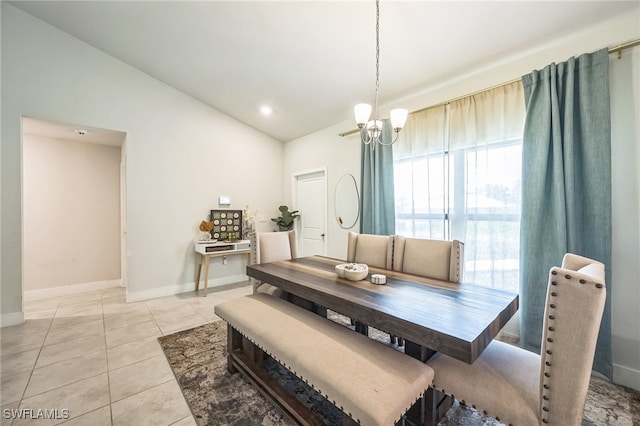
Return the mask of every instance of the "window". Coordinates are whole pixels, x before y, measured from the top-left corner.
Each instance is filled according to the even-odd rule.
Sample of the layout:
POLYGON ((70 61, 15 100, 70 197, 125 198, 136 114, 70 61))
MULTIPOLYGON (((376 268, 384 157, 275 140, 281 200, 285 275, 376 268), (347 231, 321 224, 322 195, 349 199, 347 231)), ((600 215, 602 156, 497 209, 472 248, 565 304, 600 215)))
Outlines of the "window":
POLYGON ((394 163, 396 226, 396 234, 412 237, 440 239, 458 239, 465 243, 464 281, 517 291, 519 275, 519 254, 522 130, 524 122, 524 107, 521 83, 518 82, 446 105, 411 114, 400 140, 394 145, 394 163))

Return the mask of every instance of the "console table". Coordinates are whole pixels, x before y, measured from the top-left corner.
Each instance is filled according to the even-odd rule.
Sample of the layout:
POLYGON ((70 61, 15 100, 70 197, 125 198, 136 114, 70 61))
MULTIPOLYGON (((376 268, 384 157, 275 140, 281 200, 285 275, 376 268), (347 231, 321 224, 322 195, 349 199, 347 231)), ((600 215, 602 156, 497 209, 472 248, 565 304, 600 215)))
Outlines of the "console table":
POLYGON ((209 264, 210 258, 216 257, 247 254, 247 265, 249 265, 251 261, 251 255, 250 240, 240 240, 233 242, 217 242, 195 241, 195 251, 198 255, 198 261, 195 290, 198 291, 200 283, 200 277, 203 263, 205 264, 204 283, 204 297, 207 297, 208 278, 209 264))

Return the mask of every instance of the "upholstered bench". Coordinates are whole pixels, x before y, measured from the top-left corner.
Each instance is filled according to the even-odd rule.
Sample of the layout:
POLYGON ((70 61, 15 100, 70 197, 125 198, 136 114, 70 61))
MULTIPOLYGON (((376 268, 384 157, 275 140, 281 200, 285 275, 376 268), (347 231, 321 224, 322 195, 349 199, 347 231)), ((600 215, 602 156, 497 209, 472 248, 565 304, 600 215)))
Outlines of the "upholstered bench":
MULTIPOLYGON (((286 301, 266 294, 255 294, 223 302, 215 307, 215 313, 228 323, 229 367, 231 371, 242 370, 255 354, 247 356, 236 356, 241 352, 246 351, 247 341, 267 354, 317 391, 345 413, 345 423, 355 423, 365 425, 392 425, 401 420, 407 411, 417 402, 424 404, 423 395, 433 380, 433 370, 420 361, 286 301)), ((264 388, 264 382, 254 370, 244 375, 264 388)))

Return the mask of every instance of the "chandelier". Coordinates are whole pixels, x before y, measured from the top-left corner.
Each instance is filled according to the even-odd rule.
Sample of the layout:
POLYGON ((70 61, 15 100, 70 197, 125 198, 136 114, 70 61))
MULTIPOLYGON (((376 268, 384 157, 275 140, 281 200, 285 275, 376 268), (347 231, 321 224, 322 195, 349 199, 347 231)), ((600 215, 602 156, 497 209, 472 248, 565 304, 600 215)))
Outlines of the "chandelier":
POLYGON ((379 87, 379 26, 379 0, 376 0, 376 74, 375 101, 373 111, 373 118, 370 120, 372 109, 371 105, 363 103, 358 104, 354 108, 355 121, 360 131, 362 142, 365 144, 373 143, 375 149, 375 142, 384 145, 392 145, 397 139, 399 133, 407 120, 408 110, 399 108, 390 110, 390 119, 393 130, 392 141, 383 141, 382 136, 382 120, 376 119, 378 105, 379 87))

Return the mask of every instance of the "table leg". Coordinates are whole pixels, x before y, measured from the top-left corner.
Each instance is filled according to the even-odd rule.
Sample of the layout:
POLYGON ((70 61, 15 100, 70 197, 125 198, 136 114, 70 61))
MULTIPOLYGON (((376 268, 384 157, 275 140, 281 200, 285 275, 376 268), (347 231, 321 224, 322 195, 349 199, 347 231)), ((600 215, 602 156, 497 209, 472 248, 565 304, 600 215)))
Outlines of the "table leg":
MULTIPOLYGON (((426 410, 425 423, 435 425, 441 420, 453 403, 453 399, 445 395, 440 392, 430 388, 425 395, 426 410)), ((430 349, 415 343, 411 341, 405 340, 405 354, 425 362, 438 352, 430 349)), ((413 415, 412 421, 415 421, 415 413, 408 413, 413 415)))
POLYGON ((206 255, 205 258, 205 265, 204 284, 204 297, 206 297, 207 296, 208 280, 209 262, 210 263, 209 259, 206 255))
POLYGON ((202 260, 204 256, 203 255, 199 255, 198 260, 197 270, 196 277, 196 288, 195 286, 196 293, 199 289, 201 272, 202 268, 202 260))
POLYGON ((368 337, 368 325, 363 323, 359 321, 355 321, 355 331, 361 334, 367 335, 368 337))
POLYGON ((405 340, 405 348, 404 352, 408 355, 420 360, 420 361, 425 362, 437 352, 430 349, 407 340, 405 340))

